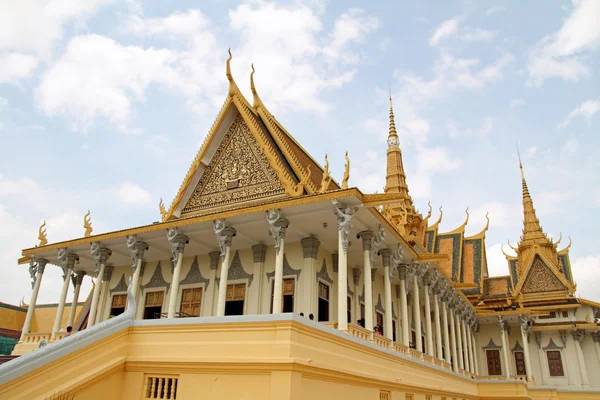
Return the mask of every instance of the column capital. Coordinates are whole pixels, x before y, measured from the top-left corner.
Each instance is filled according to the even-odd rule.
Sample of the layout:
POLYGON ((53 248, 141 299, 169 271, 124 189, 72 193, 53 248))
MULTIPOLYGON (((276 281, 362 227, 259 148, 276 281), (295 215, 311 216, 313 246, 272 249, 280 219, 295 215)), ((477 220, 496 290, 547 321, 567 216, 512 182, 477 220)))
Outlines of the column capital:
POLYGON ((99 242, 92 242, 90 246, 90 250, 92 257, 94 263, 96 267, 96 272, 98 272, 101 264, 107 265, 106 264, 109 258, 112 254, 111 250, 105 247, 100 247, 99 242))
POLYGON ((320 246, 320 242, 315 236, 306 237, 301 239, 302 250, 304 259, 308 258, 317 259, 318 251, 320 246))
MULTIPOLYGON (((253 254, 253 262, 256 263, 263 263, 265 262, 265 258, 267 246, 265 244, 261 243, 252 246, 253 254)), ((216 270, 216 265, 215 268, 216 270)))
POLYGON ((279 209, 273 209, 266 211, 266 217, 269 224, 270 233, 273 238, 275 242, 275 246, 276 252, 278 255, 281 245, 281 241, 285 238, 286 230, 289 225, 289 221, 281 216, 279 209))
POLYGON ((174 263, 177 263, 177 259, 180 253, 183 253, 185 245, 189 243, 189 237, 179 232, 179 228, 175 227, 176 228, 167 228, 167 239, 170 245, 173 257, 174 263))
POLYGON ((44 271, 45 271, 45 267, 48 262, 48 260, 43 258, 40 258, 32 257, 31 262, 30 260, 29 273, 30 273, 32 289, 35 283, 36 277, 38 275, 43 275, 44 271))
POLYGON ((357 239, 362 239, 363 245, 363 251, 369 251, 372 249, 374 234, 371 230, 366 230, 359 232, 357 235, 357 239))
POLYGON ((137 235, 128 235, 126 239, 126 244, 128 248, 132 262, 132 267, 134 270, 137 266, 139 259, 143 259, 144 254, 149 248, 148 243, 138 240, 137 235))
POLYGON ((75 262, 79 262, 79 257, 76 253, 68 252, 68 248, 58 248, 58 260, 63 270, 63 280, 67 279, 69 272, 67 271, 72 271, 74 268, 75 262))
POLYGON ((381 255, 382 259, 383 266, 388 268, 391 266, 392 250, 388 248, 383 249, 379 250, 379 254, 381 255))
POLYGON ((581 345, 583 342, 585 335, 585 331, 573 331, 572 333, 573 339, 581 345))
POLYGON ((218 219, 213 222, 213 228, 215 232, 220 249, 220 253, 221 257, 225 257, 226 249, 231 246, 232 238, 236 235, 236 230, 230 226, 226 226, 225 219, 218 219))
POLYGON ((361 274, 361 270, 360 269, 355 267, 352 271, 353 271, 353 282, 355 286, 358 286, 359 284, 361 274))
POLYGON ((341 233, 341 240, 342 248, 345 253, 347 252, 349 242, 348 237, 350 230, 352 226, 351 221, 354 216, 358 210, 358 207, 354 207, 344 206, 336 200, 333 201, 334 209, 334 213, 336 214, 338 221, 338 229, 341 233))
POLYGON ((208 254, 210 258, 210 262, 209 266, 210 270, 216 270, 218 267, 218 262, 219 256, 222 254, 218 251, 212 251, 214 252, 209 252, 208 254))
POLYGON ((399 264, 397 267, 397 269, 399 273, 399 279, 402 280, 407 280, 409 265, 407 264, 399 264))
POLYGON ((497 316, 498 323, 502 334, 504 334, 505 330, 505 324, 504 317, 502 316, 497 316))
POLYGON ((523 314, 519 315, 519 323, 521 328, 526 335, 529 335, 530 332, 532 327, 532 322, 527 315, 521 315, 523 314))

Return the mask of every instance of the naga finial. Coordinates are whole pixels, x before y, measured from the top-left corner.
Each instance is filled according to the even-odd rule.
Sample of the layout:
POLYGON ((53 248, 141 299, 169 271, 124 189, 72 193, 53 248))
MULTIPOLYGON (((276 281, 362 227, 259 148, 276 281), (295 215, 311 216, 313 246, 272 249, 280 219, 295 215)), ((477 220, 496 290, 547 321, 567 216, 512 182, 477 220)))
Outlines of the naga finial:
POLYGON ((513 256, 508 255, 505 251, 504 253, 503 246, 502 244, 501 247, 501 251, 505 257, 506 258, 508 259, 509 257, 511 258, 515 257, 513 256))
POLYGON ((91 219, 90 215, 91 213, 89 209, 86 215, 85 213, 84 219, 84 223, 83 226, 85 229, 84 237, 88 237, 92 235, 91 234, 93 230, 91 223, 91 219))
POLYGON ((350 175, 350 160, 348 154, 346 150, 345 157, 346 161, 345 166, 343 179, 342 184, 342 188, 347 190, 348 186, 348 182, 350 175))
POLYGON ((300 181, 296 186, 294 190, 292 190, 292 194, 291 192, 292 197, 296 197, 301 196, 303 192, 305 187, 306 187, 311 176, 310 164, 306 168, 307 172, 305 176, 300 181))
POLYGON ((512 246, 510 243, 509 239, 507 239, 507 242, 510 248, 512 249, 516 252, 518 252, 518 249, 512 246))
POLYGON ((562 239, 562 232, 560 232, 560 236, 557 242, 555 243, 554 244, 554 245, 556 248, 561 241, 562 239))
POLYGON ((570 236, 569 237, 569 243, 566 247, 559 251, 562 252, 563 252, 567 250, 571 247, 572 243, 572 240, 570 236))
POLYGON ((332 179, 332 178, 329 171, 329 166, 328 157, 326 153, 325 158, 325 165, 322 178, 321 185, 319 192, 322 193, 326 192, 330 183, 332 179))
MULTIPOLYGON (((428 201, 428 207, 429 209, 428 214, 426 218, 427 219, 429 219, 431 217, 432 213, 432 208, 431 203, 432 202, 428 201)), ((441 211, 441 206, 440 209, 441 211)))
POLYGON ((38 238, 40 241, 38 245, 39 246, 43 246, 47 244, 48 242, 46 234, 46 228, 45 230, 46 225, 46 221, 44 220, 42 224, 39 228, 38 233, 38 238))
POLYGON ((226 75, 229 80, 232 81, 233 79, 231 71, 230 62, 232 58, 232 54, 230 48, 228 48, 228 51, 229 57, 226 62, 226 75))
POLYGON ((167 214, 168 214, 164 206, 163 200, 164 199, 160 198, 159 207, 160 215, 161 213, 161 219, 163 223, 166 219, 167 214))

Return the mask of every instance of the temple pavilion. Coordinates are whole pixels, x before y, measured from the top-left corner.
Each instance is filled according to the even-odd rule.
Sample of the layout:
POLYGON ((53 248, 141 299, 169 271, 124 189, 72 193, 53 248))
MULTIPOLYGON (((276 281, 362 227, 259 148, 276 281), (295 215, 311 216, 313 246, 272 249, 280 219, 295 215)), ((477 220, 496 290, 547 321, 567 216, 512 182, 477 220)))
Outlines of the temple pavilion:
POLYGON ((348 153, 341 181, 330 175, 328 159, 322 167, 265 107, 250 75, 252 103, 243 96, 230 71, 231 52, 225 71, 230 86, 223 105, 169 207, 160 202, 161 222, 94 235, 88 213, 84 219, 85 236, 60 243, 49 243, 44 226, 39 229, 39 245, 23 250, 20 264, 28 265, 33 289, 18 344, 12 354, 20 356, 0 366, 0 399, 44 399, 57 392, 72 393, 76 399, 370 399, 374 400, 527 399, 600 399, 600 304, 577 297, 569 256, 570 243, 564 247, 549 238, 541 228, 521 163, 523 230, 517 244, 506 255, 506 276, 488 277, 485 237, 490 222, 475 236, 464 235, 470 216, 467 208, 465 222, 451 232, 439 232, 442 212, 434 222, 430 206, 426 216, 418 211, 409 192, 390 98, 385 193, 366 193, 348 184, 351 171, 348 153), (62 268, 64 280, 51 332, 33 329, 36 300, 46 268, 62 268), (82 280, 92 278, 95 284, 77 317, 64 317, 67 293, 72 289, 77 304, 82 280), (73 326, 73 334, 65 338, 65 325, 73 326))

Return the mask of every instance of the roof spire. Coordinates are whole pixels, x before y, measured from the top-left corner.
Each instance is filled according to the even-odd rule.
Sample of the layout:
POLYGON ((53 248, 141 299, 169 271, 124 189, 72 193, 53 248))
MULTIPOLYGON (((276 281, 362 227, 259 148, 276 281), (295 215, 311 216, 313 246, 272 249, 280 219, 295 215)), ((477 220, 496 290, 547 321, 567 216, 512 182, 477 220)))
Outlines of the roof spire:
POLYGON ((391 87, 390 89, 390 98, 389 96, 390 105, 389 120, 390 118, 389 127, 388 146, 391 147, 395 147, 399 148, 399 141, 395 125, 395 123, 393 111, 393 106, 391 92, 391 87))

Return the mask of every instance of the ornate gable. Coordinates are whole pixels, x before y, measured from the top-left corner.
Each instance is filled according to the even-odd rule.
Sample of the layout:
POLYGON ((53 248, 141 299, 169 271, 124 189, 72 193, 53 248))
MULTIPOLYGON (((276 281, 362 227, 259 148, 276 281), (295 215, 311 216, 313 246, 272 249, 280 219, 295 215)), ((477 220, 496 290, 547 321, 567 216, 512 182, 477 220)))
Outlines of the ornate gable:
POLYGON ((285 190, 275 171, 269 163, 266 157, 261 151, 250 130, 239 113, 231 124, 216 151, 184 208, 182 215, 190 213, 197 213, 206 209, 229 205, 233 203, 251 201, 268 197, 285 195, 285 190))
POLYGON ((564 291, 569 290, 547 265, 543 262, 541 258, 536 257, 525 279, 521 288, 521 293, 525 294, 545 292, 564 291))

